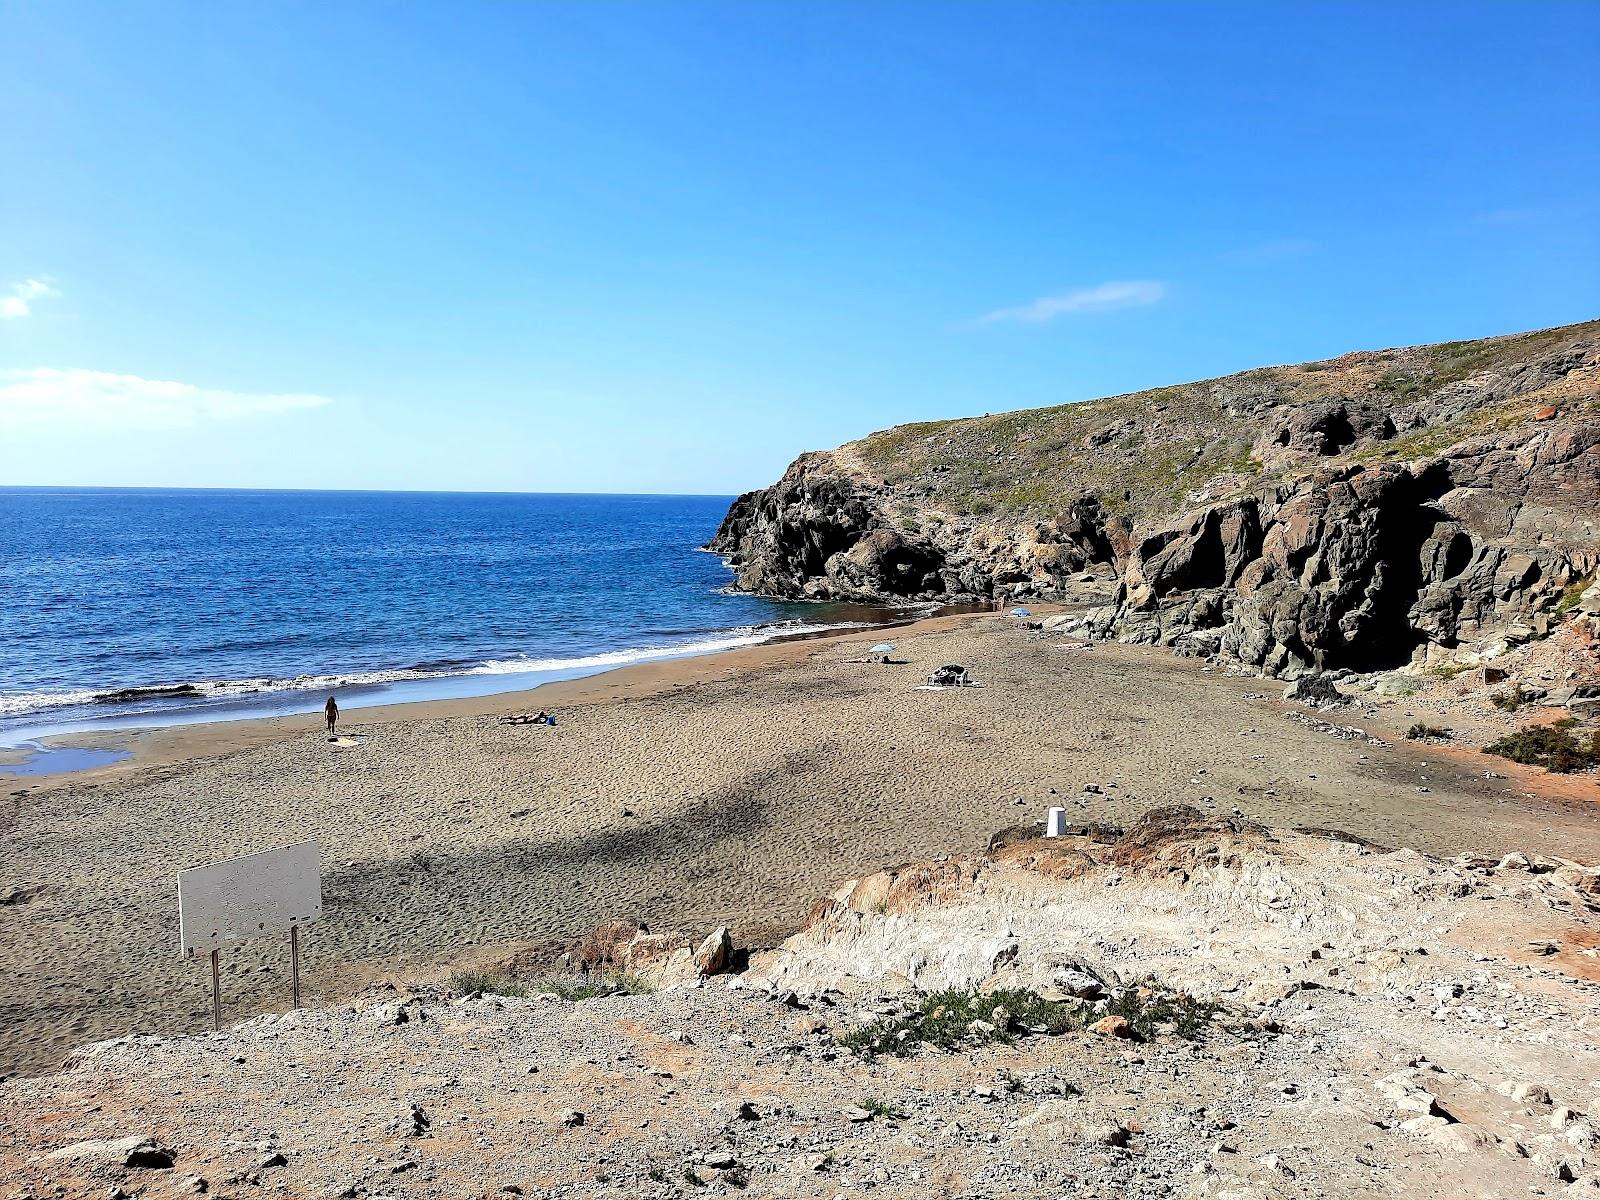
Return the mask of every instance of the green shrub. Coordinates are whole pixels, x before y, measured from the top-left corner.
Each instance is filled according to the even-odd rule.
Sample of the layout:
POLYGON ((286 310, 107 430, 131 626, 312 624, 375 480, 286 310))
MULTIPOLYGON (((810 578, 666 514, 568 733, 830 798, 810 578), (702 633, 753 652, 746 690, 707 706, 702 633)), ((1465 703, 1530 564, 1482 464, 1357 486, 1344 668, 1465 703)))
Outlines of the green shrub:
POLYGON ((1447 728, 1428 725, 1422 722, 1416 722, 1408 729, 1406 737, 1411 740, 1425 740, 1434 739, 1447 740, 1452 737, 1452 732, 1447 728))
POLYGON ((1106 1014, 1126 1017, 1136 1038, 1147 1041, 1166 1029, 1187 1040, 1201 1040, 1219 1006, 1148 984, 1124 990, 1112 998, 1103 1012, 1085 1002, 1074 1000, 1053 1001, 1025 989, 1000 989, 987 993, 956 989, 926 995, 915 1010, 902 1017, 872 1021, 838 1036, 839 1044, 865 1057, 887 1054, 905 1058, 921 1047, 948 1052, 964 1044, 1011 1043, 1017 1029, 1058 1034, 1086 1028, 1106 1014))
POLYGON ((1377 389, 1396 398, 1405 398, 1416 394, 1424 389, 1427 381, 1419 379, 1399 371, 1390 371, 1376 381, 1377 389))
POLYGON ((1596 577, 1592 575, 1575 582, 1565 589, 1562 596, 1555 609, 1557 616, 1564 616, 1569 612, 1576 608, 1583 594, 1594 582, 1596 577))
POLYGON ((1200 1001, 1184 993, 1167 993, 1135 988, 1126 990, 1110 1002, 1106 1015, 1120 1015, 1128 1019, 1138 1040, 1151 1040, 1166 1027, 1183 1040, 1192 1041, 1203 1040, 1213 1017, 1220 1011, 1220 1006, 1210 1002, 1200 1001))
POLYGON ((1485 747, 1485 752, 1526 765, 1541 766, 1553 773, 1573 773, 1600 765, 1600 730, 1592 734, 1586 747, 1566 729, 1550 725, 1528 726, 1485 747))
POLYGON ((466 971, 453 974, 449 981, 450 990, 457 995, 498 995, 514 997, 524 997, 530 993, 526 984, 507 975, 480 971, 466 971))
POLYGON ((654 990, 651 985, 637 977, 619 973, 613 974, 574 973, 547 977, 528 985, 532 993, 551 992, 568 1001, 580 1001, 604 996, 648 994, 654 990))
POLYGON ((459 995, 498 995, 512 997, 526 997, 552 992, 563 1000, 578 1001, 604 996, 646 994, 654 990, 648 983, 630 975, 579 973, 553 975, 537 979, 519 979, 504 972, 458 972, 450 978, 451 991, 459 995))

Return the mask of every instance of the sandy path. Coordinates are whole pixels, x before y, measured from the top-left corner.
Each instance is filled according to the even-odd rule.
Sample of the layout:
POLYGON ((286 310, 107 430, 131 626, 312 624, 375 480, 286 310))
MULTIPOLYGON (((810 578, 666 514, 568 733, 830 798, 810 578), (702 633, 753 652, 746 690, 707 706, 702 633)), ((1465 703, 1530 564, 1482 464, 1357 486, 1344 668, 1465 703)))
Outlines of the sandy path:
MULTIPOLYGON (((694 931, 725 921, 746 941, 772 940, 839 880, 887 865, 981 846, 996 827, 1040 817, 1047 802, 1064 803, 1076 816, 1124 821, 1156 803, 1213 801, 1271 824, 1329 826, 1438 853, 1518 848, 1600 859, 1600 806, 1523 797, 1535 776, 1484 780, 1490 760, 1337 740, 1283 719, 1275 685, 1223 677, 1158 651, 1112 645, 1076 652, 990 617, 934 622, 899 634, 899 668, 844 663, 876 634, 673 665, 649 688, 624 673, 570 685, 558 728, 501 726, 488 714, 401 718, 404 709, 358 714, 359 748, 338 751, 301 723, 254 730, 230 752, 8 794, 0 886, 44 887, 34 898, 0 909, 0 1071, 47 1069, 74 1043, 129 1032, 203 1029, 209 1015, 208 972, 177 957, 174 873, 179 867, 313 836, 323 843, 325 919, 303 939, 309 992, 333 994, 375 972, 425 969, 482 945, 580 933, 599 919, 624 915, 694 931), (913 690, 930 668, 963 661, 989 686, 950 694, 913 690)), ((287 1004, 287 947, 270 938, 222 956, 229 1017, 287 1004)))

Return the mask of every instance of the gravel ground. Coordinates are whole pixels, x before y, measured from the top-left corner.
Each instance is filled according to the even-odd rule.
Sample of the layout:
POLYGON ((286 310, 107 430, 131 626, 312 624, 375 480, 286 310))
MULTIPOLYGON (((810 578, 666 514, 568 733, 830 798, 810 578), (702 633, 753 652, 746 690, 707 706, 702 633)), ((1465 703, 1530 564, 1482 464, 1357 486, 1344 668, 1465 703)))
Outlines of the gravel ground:
POLYGON ((738 975, 648 994, 568 1002, 553 997, 453 996, 436 984, 373 989, 351 1005, 253 1019, 215 1036, 125 1038, 81 1049, 61 1074, 0 1084, 0 1195, 21 1200, 56 1196, 597 1197, 1085 1197, 1286 1200, 1292 1197, 1581 1195, 1600 1178, 1599 878, 1593 869, 1527 856, 1453 862, 1216 821, 1171 837, 1109 843, 1020 841, 953 873, 948 862, 870 877, 845 890, 815 924, 738 975), (1139 1042, 1088 1030, 1050 1036, 1015 1029, 1013 1039, 869 1060, 842 1047, 840 1034, 908 1012, 921 987, 1059 979, 1064 956, 1108 985, 1158 974, 1223 1005, 1197 1041, 1159 1025, 1139 1042))

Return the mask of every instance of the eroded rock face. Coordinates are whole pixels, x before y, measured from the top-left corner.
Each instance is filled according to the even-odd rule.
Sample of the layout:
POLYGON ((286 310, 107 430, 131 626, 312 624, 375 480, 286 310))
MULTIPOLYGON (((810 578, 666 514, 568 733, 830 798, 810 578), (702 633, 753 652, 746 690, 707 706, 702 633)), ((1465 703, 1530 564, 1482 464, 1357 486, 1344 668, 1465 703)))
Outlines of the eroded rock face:
MULTIPOLYGON (((1223 656, 1289 679, 1316 671, 1389 669, 1518 627, 1547 632, 1566 593, 1600 568, 1600 331, 1585 325, 1554 349, 1392 404, 1377 396, 1292 405, 1261 397, 1238 400, 1235 415, 1257 423, 1256 462, 1284 479, 1241 490, 1222 477, 1188 493, 1191 499, 1233 493, 1171 513, 1111 511, 1100 495, 1081 494, 1054 516, 1012 524, 929 504, 936 487, 913 476, 890 485, 877 478, 851 449, 801 456, 773 487, 738 498, 708 548, 727 556, 741 588, 789 598, 885 601, 1053 598, 1112 602, 1085 624, 1084 634, 1174 647, 1182 653, 1223 656), (1382 462, 1370 452, 1403 430, 1431 430, 1488 411, 1500 426, 1409 462, 1382 462), (1525 396, 1527 409, 1500 410, 1525 396), (1564 403, 1536 406, 1549 393, 1564 403)), ((1108 423, 1059 453, 1090 456, 1137 432, 1126 420, 1108 423)))
POLYGON ((945 590, 939 572, 943 558, 928 545, 904 537, 889 526, 871 489, 861 480, 838 468, 828 454, 806 454, 796 461, 775 486, 738 497, 706 549, 726 556, 742 589, 785 598, 890 601, 932 596, 945 590))
POLYGON ((1593 573, 1600 558, 1595 541, 1600 502, 1600 422, 1589 420, 1561 430, 1558 447, 1540 430, 1510 448, 1462 445, 1442 458, 1411 466, 1343 467, 1207 509, 1143 538, 1124 568, 1125 592, 1115 628, 1124 641, 1175 644, 1206 629, 1221 629, 1221 651, 1274 676, 1332 669, 1370 670, 1403 665, 1430 644, 1447 648, 1488 637, 1516 623, 1546 630, 1566 589, 1593 573))
POLYGON ((1393 416, 1381 406, 1369 400, 1330 403, 1274 410, 1254 446, 1255 456, 1264 462, 1289 461, 1306 456, 1326 457, 1336 455, 1365 439, 1386 440, 1398 432, 1393 416))

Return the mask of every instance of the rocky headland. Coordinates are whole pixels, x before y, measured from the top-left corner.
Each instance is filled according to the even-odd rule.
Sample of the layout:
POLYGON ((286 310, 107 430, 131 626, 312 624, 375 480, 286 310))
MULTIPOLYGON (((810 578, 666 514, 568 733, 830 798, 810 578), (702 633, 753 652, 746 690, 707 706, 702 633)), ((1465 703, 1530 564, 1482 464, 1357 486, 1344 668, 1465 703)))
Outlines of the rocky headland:
POLYGON ((708 548, 726 556, 742 588, 783 597, 889 602, 1064 599, 1089 605, 1083 632, 1219 658, 1276 676, 1482 661, 1482 654, 1545 636, 1569 615, 1600 612, 1600 589, 1591 587, 1600 558, 1600 321, 1519 335, 1371 352, 1069 405, 902 426, 796 460, 777 484, 739 497, 708 548))

